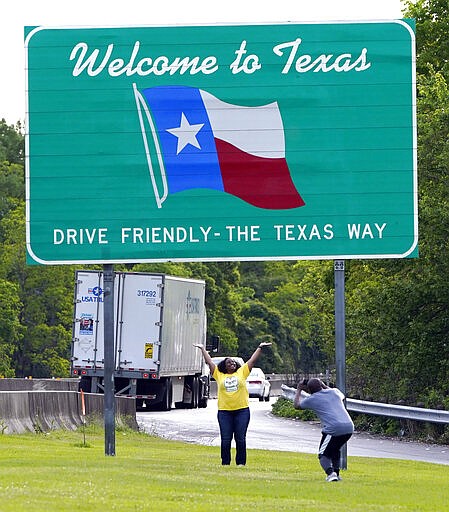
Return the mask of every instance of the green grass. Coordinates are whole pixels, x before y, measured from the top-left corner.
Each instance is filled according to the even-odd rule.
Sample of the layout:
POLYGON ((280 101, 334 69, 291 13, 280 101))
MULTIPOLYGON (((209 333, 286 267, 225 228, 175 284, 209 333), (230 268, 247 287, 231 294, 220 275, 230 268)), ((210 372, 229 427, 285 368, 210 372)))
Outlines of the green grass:
POLYGON ((449 510, 448 467, 428 463, 348 457, 348 470, 342 473, 343 482, 326 483, 316 455, 258 450, 249 450, 247 467, 220 466, 219 447, 206 447, 164 440, 141 433, 122 431, 116 432, 116 456, 105 456, 104 431, 98 427, 88 427, 85 447, 82 432, 54 431, 48 434, 0 435, 0 511, 5 512, 126 511, 189 512, 203 511, 212 512, 256 511, 261 512, 303 511, 308 512, 440 511, 449 510))

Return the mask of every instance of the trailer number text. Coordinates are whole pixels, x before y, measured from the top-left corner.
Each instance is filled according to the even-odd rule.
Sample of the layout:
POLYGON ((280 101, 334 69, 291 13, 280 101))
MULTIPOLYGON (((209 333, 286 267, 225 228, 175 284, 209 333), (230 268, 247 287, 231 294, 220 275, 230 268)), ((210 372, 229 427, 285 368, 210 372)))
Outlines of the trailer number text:
POLYGON ((156 290, 137 290, 137 296, 140 297, 153 297, 153 298, 157 296, 157 294, 156 290))

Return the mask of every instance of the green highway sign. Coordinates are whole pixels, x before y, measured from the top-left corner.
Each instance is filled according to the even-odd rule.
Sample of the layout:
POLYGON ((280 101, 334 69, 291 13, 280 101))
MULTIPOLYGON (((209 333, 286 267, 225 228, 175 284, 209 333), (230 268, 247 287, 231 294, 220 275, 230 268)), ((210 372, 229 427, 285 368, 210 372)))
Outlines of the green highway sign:
POLYGON ((405 258, 418 255, 415 69, 415 30, 411 19, 381 22, 143 27, 26 28, 27 115, 26 128, 27 249, 29 263, 44 264, 295 259, 405 258))

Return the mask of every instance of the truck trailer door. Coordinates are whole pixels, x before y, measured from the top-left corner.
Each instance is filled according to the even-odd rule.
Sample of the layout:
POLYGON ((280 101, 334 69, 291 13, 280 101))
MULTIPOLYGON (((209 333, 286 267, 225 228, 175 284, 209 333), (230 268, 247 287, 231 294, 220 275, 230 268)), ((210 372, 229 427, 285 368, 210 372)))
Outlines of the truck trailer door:
POLYGON ((104 368, 103 327, 103 289, 102 272, 92 271, 77 271, 76 276, 73 333, 72 358, 74 367, 93 368, 104 368))
POLYGON ((120 277, 118 296, 117 351, 117 368, 122 371, 134 371, 139 370, 153 373, 158 371, 161 325, 161 298, 163 278, 161 275, 148 275, 136 273, 122 273, 120 277))

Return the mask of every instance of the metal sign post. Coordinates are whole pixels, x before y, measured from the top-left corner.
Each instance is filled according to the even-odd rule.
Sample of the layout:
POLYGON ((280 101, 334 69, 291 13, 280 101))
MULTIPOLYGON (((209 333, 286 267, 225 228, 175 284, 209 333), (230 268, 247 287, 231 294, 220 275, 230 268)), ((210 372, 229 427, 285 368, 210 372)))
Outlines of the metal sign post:
POLYGON ((115 408, 114 375, 114 273, 112 264, 104 264, 104 276, 103 280, 104 288, 104 387, 104 416, 105 438, 105 455, 115 456, 115 408))
MULTIPOLYGON (((345 264, 344 260, 334 260, 334 267, 335 293, 335 343, 336 365, 336 386, 342 393, 346 395, 346 366, 345 361, 346 357, 345 350, 345 277, 344 273, 345 269, 345 264)), ((341 452, 341 469, 347 469, 347 446, 345 444, 341 452)))

